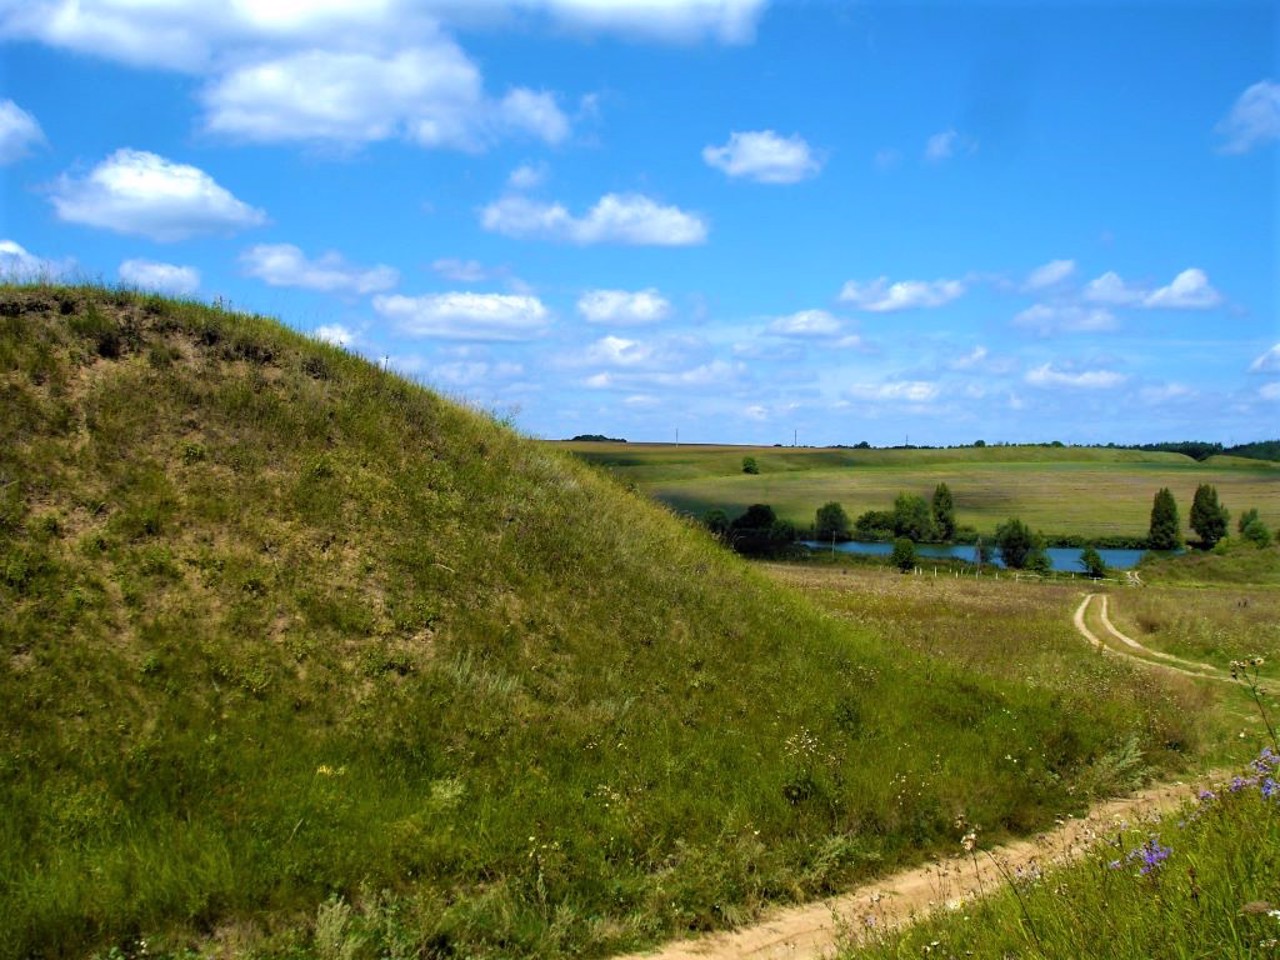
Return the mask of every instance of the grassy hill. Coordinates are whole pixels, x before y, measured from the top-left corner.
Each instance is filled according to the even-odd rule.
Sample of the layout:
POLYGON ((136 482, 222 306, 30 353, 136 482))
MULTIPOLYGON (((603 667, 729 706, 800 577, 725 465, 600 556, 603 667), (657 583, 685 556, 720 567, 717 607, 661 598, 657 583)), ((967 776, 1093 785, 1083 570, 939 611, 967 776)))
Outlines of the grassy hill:
POLYGON ((977 676, 830 615, 749 568, 690 525, 590 468, 331 346, 309 340, 270 320, 101 288, 0 287, 0 820, 0 958, 221 953, 225 956, 592 956, 746 918, 768 902, 810 897, 951 842, 958 810, 1000 832, 1031 829, 1080 804, 1114 752, 1141 748, 1153 769, 1181 765, 1194 744, 1183 702, 1163 696, 1135 713, 1144 682, 1114 666, 1049 697, 1032 682, 977 676))
POLYGON ((928 449, 849 449, 572 442, 554 443, 680 511, 698 515, 718 506, 734 517, 753 503, 770 503, 780 517, 803 527, 812 525, 817 508, 830 501, 840 502, 852 518, 867 510, 889 510, 899 491, 929 497, 937 484, 946 481, 954 496, 958 522, 988 533, 1013 516, 1052 536, 1141 538, 1147 535, 1153 498, 1158 489, 1168 486, 1176 496, 1187 537, 1193 536, 1187 524, 1194 491, 1200 483, 1213 484, 1234 515, 1253 506, 1271 528, 1280 525, 1280 464, 1220 455, 1201 463, 1180 453, 1118 449, 1029 445, 928 449), (742 473, 742 458, 754 456, 760 472, 754 476, 742 473))

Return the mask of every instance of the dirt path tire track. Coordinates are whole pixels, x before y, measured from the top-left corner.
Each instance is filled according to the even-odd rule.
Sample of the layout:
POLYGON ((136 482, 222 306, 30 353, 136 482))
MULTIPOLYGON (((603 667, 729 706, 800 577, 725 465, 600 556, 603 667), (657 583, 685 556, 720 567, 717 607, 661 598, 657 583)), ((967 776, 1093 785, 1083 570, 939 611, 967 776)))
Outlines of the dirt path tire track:
POLYGON ((1068 818, 1051 831, 980 853, 976 861, 957 850, 958 855, 897 873, 820 902, 779 910, 751 926, 664 945, 651 951, 625 955, 614 960, 815 960, 833 955, 839 939, 848 944, 904 925, 938 907, 952 906, 999 889, 1005 882, 995 862, 1007 873, 1070 862, 1081 857, 1092 845, 1113 836, 1122 827, 1160 816, 1194 797, 1201 785, 1226 777, 1220 773, 1193 784, 1179 782, 1152 787, 1132 796, 1108 801, 1095 806, 1084 818, 1068 818))
MULTIPOLYGON (((1129 637, 1116 628, 1108 617, 1108 597, 1103 594, 1092 593, 1085 596, 1074 616, 1074 626, 1090 643, 1104 652, 1125 658, 1152 668, 1170 671, 1194 678, 1233 684, 1240 683, 1226 672, 1212 665, 1183 659, 1170 654, 1148 648, 1129 637), (1108 636, 1141 655, 1137 655, 1107 644, 1089 629, 1086 622, 1087 611, 1094 598, 1100 598, 1099 619, 1108 636)), ((1260 689, 1273 695, 1280 691, 1280 686, 1270 681, 1262 681, 1258 684, 1260 689)))

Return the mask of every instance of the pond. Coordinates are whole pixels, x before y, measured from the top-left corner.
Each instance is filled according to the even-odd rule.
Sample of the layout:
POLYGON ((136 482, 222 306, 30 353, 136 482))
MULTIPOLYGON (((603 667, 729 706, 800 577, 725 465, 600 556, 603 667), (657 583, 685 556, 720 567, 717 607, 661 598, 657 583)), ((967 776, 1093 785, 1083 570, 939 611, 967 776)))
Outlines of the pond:
MULTIPOLYGON (((956 559, 971 563, 976 563, 976 546, 969 544, 916 544, 915 549, 918 559, 956 559)), ((1052 547, 1045 550, 1053 571, 1083 573, 1083 568, 1079 562, 1082 552, 1081 548, 1052 547)), ((1097 552, 1108 567, 1115 570, 1126 570, 1135 567, 1147 551, 1135 549, 1105 549, 1099 548, 1097 552)), ((894 544, 886 542, 846 541, 835 543, 835 550, 839 552, 873 556, 891 556, 894 544)), ((832 550, 831 544, 809 540, 802 543, 814 550, 832 550)), ((998 567, 1005 566, 999 561, 999 552, 990 546, 992 557, 992 564, 998 567)))

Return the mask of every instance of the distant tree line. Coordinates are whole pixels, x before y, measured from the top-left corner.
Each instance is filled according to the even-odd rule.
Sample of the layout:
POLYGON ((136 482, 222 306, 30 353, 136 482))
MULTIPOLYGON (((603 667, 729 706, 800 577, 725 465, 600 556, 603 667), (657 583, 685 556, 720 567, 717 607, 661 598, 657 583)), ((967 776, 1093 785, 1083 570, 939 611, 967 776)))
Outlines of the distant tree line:
POLYGON ((582 434, 571 438, 571 442, 598 442, 621 443, 627 443, 626 439, 622 438, 612 438, 599 434, 582 434))
MULTIPOLYGON (((1229 535, 1230 513, 1220 501, 1215 487, 1209 484, 1201 484, 1196 488, 1188 521, 1198 540, 1195 545, 1206 550, 1213 548, 1229 535)), ((1184 542, 1177 503, 1169 488, 1163 488, 1155 495, 1150 519, 1148 547, 1155 550, 1175 550, 1184 546, 1184 542)), ((1237 525, 1237 531, 1245 541, 1260 547, 1269 546, 1272 541, 1272 533, 1261 520, 1255 507, 1242 513, 1237 525)))

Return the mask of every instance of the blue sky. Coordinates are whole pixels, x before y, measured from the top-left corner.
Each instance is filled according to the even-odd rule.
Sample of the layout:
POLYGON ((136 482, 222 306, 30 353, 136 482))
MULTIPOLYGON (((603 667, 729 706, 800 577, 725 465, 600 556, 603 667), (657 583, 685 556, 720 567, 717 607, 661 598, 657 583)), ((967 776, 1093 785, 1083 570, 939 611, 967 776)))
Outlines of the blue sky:
POLYGON ((549 439, 594 432, 636 440, 800 443, 1133 442, 1196 438, 1235 443, 1280 436, 1280 310, 1277 159, 1280 139, 1280 15, 1274 2, 850 3, 752 0, 0 0, 0 269, 11 276, 56 275, 155 289, 273 315, 302 331, 333 340, 549 439))

